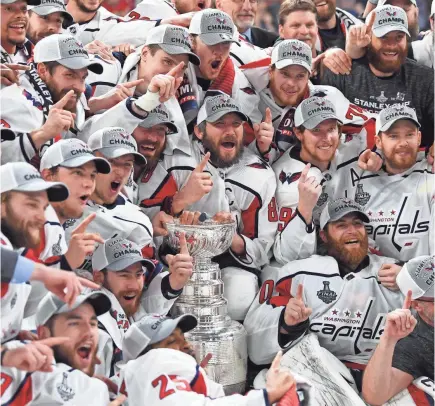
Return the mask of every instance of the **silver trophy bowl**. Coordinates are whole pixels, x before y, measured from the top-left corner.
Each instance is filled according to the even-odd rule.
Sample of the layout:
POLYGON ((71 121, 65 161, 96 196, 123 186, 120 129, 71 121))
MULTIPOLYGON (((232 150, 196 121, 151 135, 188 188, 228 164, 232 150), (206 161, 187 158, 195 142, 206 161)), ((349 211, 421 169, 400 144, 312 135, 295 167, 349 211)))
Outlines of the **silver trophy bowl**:
POLYGON ((179 235, 184 231, 189 252, 193 258, 194 266, 193 275, 184 288, 182 293, 175 303, 171 311, 172 315, 177 316, 188 313, 193 314, 198 318, 197 328, 185 334, 195 351, 198 363, 210 352, 212 357, 206 368, 208 376, 216 382, 222 384, 227 395, 235 393, 244 393, 246 384, 247 364, 247 336, 244 327, 239 323, 230 319, 227 313, 227 302, 223 295, 224 287, 219 266, 210 260, 215 256, 223 253, 229 249, 236 230, 236 222, 219 223, 209 220, 197 225, 183 225, 176 221, 172 223, 167 223, 166 227, 168 231, 167 242, 174 250, 179 250, 179 235))

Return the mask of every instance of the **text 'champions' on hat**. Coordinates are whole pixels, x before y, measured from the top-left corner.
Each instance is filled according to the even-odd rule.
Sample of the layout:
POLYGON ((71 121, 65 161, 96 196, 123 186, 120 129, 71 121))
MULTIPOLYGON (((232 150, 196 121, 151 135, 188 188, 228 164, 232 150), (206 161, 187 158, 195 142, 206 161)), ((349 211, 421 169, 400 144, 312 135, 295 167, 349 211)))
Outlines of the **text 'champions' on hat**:
POLYGON ((235 28, 234 23, 229 15, 222 11, 214 9, 206 9, 196 13, 192 18, 189 29, 190 34, 199 35, 200 38, 205 44, 210 46, 227 42, 233 42, 240 45, 236 38, 234 40, 235 28))
POLYGON ((48 200, 51 202, 58 202, 66 200, 69 195, 69 190, 65 184, 58 182, 48 182, 44 180, 39 172, 32 165, 25 162, 10 162, 0 166, 0 189, 2 194, 9 191, 28 192, 34 192, 47 191, 48 200))
POLYGON ((36 5, 29 5, 27 9, 33 11, 40 16, 45 16, 49 15, 53 13, 60 12, 66 23, 66 25, 71 25, 74 21, 72 16, 66 10, 64 0, 40 0, 40 4, 36 5))
POLYGON ((405 33, 410 36, 408 29, 408 22, 406 12, 401 8, 389 5, 379 6, 374 10, 367 16, 367 20, 370 18, 370 14, 374 12, 376 13, 376 15, 372 30, 373 34, 377 37, 380 38, 393 31, 400 31, 405 33))
POLYGON ((148 115, 139 125, 140 126, 147 129, 157 125, 165 125, 168 129, 167 134, 174 134, 179 132, 178 128, 175 124, 171 117, 169 112, 165 106, 161 104, 151 111, 150 111, 148 115))
POLYGON ((102 129, 101 129, 92 134, 88 140, 88 145, 93 152, 99 151, 105 157, 111 159, 115 159, 125 155, 132 154, 137 165, 146 165, 146 158, 136 151, 138 150, 136 140, 124 129, 120 127, 107 127, 102 129))
POLYGON ((341 123, 341 122, 336 113, 336 109, 333 103, 328 99, 320 97, 310 97, 310 98, 303 100, 297 108, 294 117, 296 127, 303 126, 308 129, 312 129, 316 127, 325 120, 332 119, 336 120, 341 123))
POLYGON ((341 198, 331 201, 329 201, 324 208, 320 216, 320 227, 322 231, 329 222, 334 222, 340 219, 346 215, 352 213, 357 213, 364 223, 370 223, 369 217, 365 213, 363 208, 358 204, 352 200, 345 198, 341 198))
POLYGON ((44 154, 42 156, 40 166, 41 171, 44 169, 49 169, 58 166, 73 168, 79 167, 89 162, 94 161, 96 168, 99 173, 108 174, 111 170, 110 164, 106 159, 95 156, 87 144, 80 140, 73 138, 71 139, 66 139, 58 141, 45 150, 44 154))
POLYGON ((189 33, 187 28, 169 25, 160 25, 153 28, 148 33, 145 45, 157 45, 170 55, 179 55, 184 54, 188 55, 190 62, 196 65, 200 65, 200 60, 198 56, 192 52, 192 45, 189 33))
POLYGON ((274 46, 271 57, 271 64, 274 65, 277 69, 281 69, 288 66, 293 65, 299 65, 305 68, 311 73, 312 59, 312 51, 308 45, 301 41, 297 40, 283 40, 274 46))
POLYGON ((144 258, 138 245, 131 241, 120 237, 116 237, 108 240, 98 246, 94 252, 92 258, 92 267, 94 271, 100 271, 104 269, 111 271, 123 271, 128 267, 136 263, 140 263, 150 271, 153 271, 155 267, 155 263, 150 259, 144 258))
POLYGON ((223 116, 230 113, 234 113, 240 116, 240 118, 244 121, 250 122, 249 118, 242 112, 236 101, 225 93, 220 94, 206 97, 199 111, 197 119, 197 124, 199 124, 206 120, 206 121, 211 123, 215 122, 223 116))
POLYGON ((103 66, 97 59, 91 58, 81 42, 80 42, 73 36, 65 34, 53 34, 40 40, 35 46, 34 51, 34 63, 52 62, 56 62, 70 69, 75 70, 86 68, 97 74, 101 74, 103 71, 103 66))
POLYGON ((409 120, 413 121, 418 128, 420 128, 420 124, 417 117, 415 110, 407 106, 400 105, 386 108, 380 111, 376 120, 376 132, 377 136, 380 132, 388 131, 394 123, 401 119, 409 120))

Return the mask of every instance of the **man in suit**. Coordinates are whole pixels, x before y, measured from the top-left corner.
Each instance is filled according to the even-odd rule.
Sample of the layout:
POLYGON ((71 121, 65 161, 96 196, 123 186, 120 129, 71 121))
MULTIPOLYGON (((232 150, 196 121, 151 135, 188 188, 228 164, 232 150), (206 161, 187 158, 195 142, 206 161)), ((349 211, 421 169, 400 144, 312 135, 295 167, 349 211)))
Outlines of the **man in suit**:
POLYGON ((265 48, 272 47, 278 37, 276 34, 260 28, 258 27, 254 27, 255 19, 258 7, 258 0, 216 0, 216 8, 230 15, 239 32, 248 42, 261 48, 265 48))

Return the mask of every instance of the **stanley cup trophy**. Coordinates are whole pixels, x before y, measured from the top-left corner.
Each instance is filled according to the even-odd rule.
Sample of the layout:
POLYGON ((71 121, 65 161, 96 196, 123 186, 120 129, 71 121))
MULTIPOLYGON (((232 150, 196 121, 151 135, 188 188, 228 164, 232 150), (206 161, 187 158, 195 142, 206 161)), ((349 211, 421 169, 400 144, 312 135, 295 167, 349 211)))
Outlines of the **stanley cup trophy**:
POLYGON ((198 362, 211 352, 212 357, 206 368, 208 376, 213 380, 223 385, 225 394, 244 393, 245 389, 247 372, 247 335, 243 326, 239 323, 230 319, 227 313, 227 301, 223 296, 224 290, 220 267, 210 259, 224 252, 230 247, 235 230, 235 222, 219 223, 209 220, 197 225, 181 225, 177 223, 167 223, 168 237, 168 243, 174 249, 179 249, 179 234, 184 231, 190 255, 193 257, 194 268, 192 276, 172 309, 172 315, 177 316, 188 313, 193 314, 197 317, 198 323, 197 327, 185 335, 194 348, 198 362))

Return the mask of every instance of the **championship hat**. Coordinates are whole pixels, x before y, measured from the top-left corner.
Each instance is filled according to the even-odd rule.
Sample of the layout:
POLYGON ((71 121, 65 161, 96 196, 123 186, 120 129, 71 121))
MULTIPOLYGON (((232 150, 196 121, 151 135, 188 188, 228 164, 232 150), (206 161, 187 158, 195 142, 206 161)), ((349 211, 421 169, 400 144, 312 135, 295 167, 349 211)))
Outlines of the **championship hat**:
POLYGON ((149 115, 138 125, 144 128, 150 128, 156 125, 163 124, 167 126, 170 134, 178 133, 179 132, 178 128, 171 119, 170 115, 166 107, 162 104, 161 104, 147 114, 149 115))
MULTIPOLYGON (((388 33, 394 31, 400 31, 405 33, 410 36, 408 29, 408 22, 406 12, 401 8, 389 5, 382 5, 384 6, 379 6, 374 10, 370 13, 376 12, 376 15, 372 30, 373 34, 378 38, 382 37, 388 33)), ((370 14, 366 17, 369 19, 370 14)))
POLYGON ((371 222, 361 206, 355 202, 346 198, 342 198, 331 201, 329 201, 324 208, 320 216, 320 228, 323 230, 328 223, 336 221, 340 219, 346 215, 352 213, 357 213, 362 220, 366 223, 371 222))
POLYGON ((415 110, 407 106, 394 106, 383 109, 379 113, 376 122, 376 134, 379 134, 379 132, 387 131, 396 121, 404 119, 411 120, 420 128, 420 124, 416 115, 415 110))
POLYGON ((72 307, 69 306, 55 295, 49 292, 42 300, 39 304, 36 313, 36 325, 39 326, 46 324, 51 317, 55 315, 69 312, 77 308, 85 302, 89 303, 94 309, 97 316, 104 314, 111 309, 111 302, 108 296, 103 291, 86 289, 77 296, 77 297, 72 307))
MULTIPOLYGON (((27 4, 30 5, 36 5, 40 4, 40 0, 26 0, 27 4)), ((19 0, 0 0, 0 4, 12 4, 19 0)))
POLYGON ((2 194, 8 191, 31 192, 47 191, 47 195, 50 202, 58 202, 66 200, 69 195, 69 191, 66 185, 60 182, 48 182, 44 180, 39 172, 31 165, 25 162, 10 162, 0 166, 0 179, 1 177, 0 188, 2 194))
POLYGON ((94 271, 100 271, 104 269, 107 269, 111 271, 121 271, 134 264, 139 262, 149 270, 152 271, 156 267, 152 260, 144 258, 138 245, 133 242, 123 238, 116 237, 108 240, 98 246, 94 252, 92 258, 92 267, 94 271))
POLYGON ((406 296, 408 291, 412 290, 412 300, 419 300, 434 301, 435 269, 435 256, 420 256, 410 260, 405 264, 397 275, 396 282, 401 292, 406 296))
POLYGON ((185 333, 193 329, 197 326, 197 320, 195 316, 191 314, 185 314, 176 318, 172 318, 164 316, 154 315, 149 315, 144 317, 130 326, 124 337, 122 344, 123 358, 126 361, 134 360, 150 345, 160 342, 170 336, 174 330, 178 327, 185 333))
POLYGON ((103 65, 96 59, 89 57, 88 53, 81 42, 79 42, 74 36, 63 34, 53 34, 40 40, 35 46, 34 51, 34 61, 35 63, 55 61, 70 69, 76 70, 78 69, 87 68, 91 71, 97 74, 101 74, 103 71, 103 65))
POLYGON ((170 25, 159 25, 159 26, 152 28, 149 32, 146 39, 145 45, 157 45, 167 53, 173 55, 185 54, 189 56, 189 61, 196 65, 200 65, 200 60, 198 56, 192 52, 192 45, 187 28, 170 25))
POLYGON ((250 122, 249 118, 242 112, 236 101, 225 93, 220 94, 206 97, 198 113, 197 120, 197 125, 205 121, 213 123, 223 116, 229 113, 235 113, 240 116, 241 120, 250 122))
POLYGON ((117 158, 129 154, 133 154, 136 164, 141 165, 146 165, 146 158, 136 151, 138 150, 136 140, 124 129, 120 127, 107 127, 102 129, 101 129, 92 134, 88 140, 88 147, 94 152, 98 151, 107 158, 117 158))
POLYGON ((64 18, 68 26, 74 22, 74 21, 72 16, 66 10, 65 4, 63 0, 40 0, 40 4, 36 5, 29 5, 27 9, 33 11, 40 16, 45 16, 56 12, 60 12, 64 18))
POLYGON ((105 174, 110 173, 111 169, 109 162, 106 159, 95 156, 87 144, 80 140, 73 138, 58 141, 46 149, 41 159, 40 168, 41 170, 48 169, 58 166, 66 167, 70 168, 79 167, 91 161, 94 161, 98 172, 105 174))
POLYGON ((303 126, 308 129, 312 129, 314 128, 324 121, 330 119, 334 119, 341 122, 336 113, 336 109, 332 102, 325 98, 321 97, 311 97, 302 101, 297 108, 295 112, 294 119, 296 127, 303 126))
MULTIPOLYGON (((377 4, 378 7, 386 5, 391 1, 389 0, 379 0, 379 2, 377 4)), ((416 0, 408 0, 410 3, 417 7, 417 4, 416 0)))
POLYGON ((271 58, 271 64, 276 66, 277 69, 281 69, 288 66, 293 65, 299 65, 305 68, 311 73, 312 57, 312 51, 308 45, 301 41, 294 39, 289 40, 285 40, 281 41, 275 45, 272 51, 271 58))
POLYGON ((189 29, 190 34, 199 35, 200 38, 205 44, 210 46, 226 42, 233 42, 240 45, 238 41, 233 38, 235 31, 235 26, 230 16, 225 12, 215 9, 210 8, 197 12, 192 18, 189 29))

